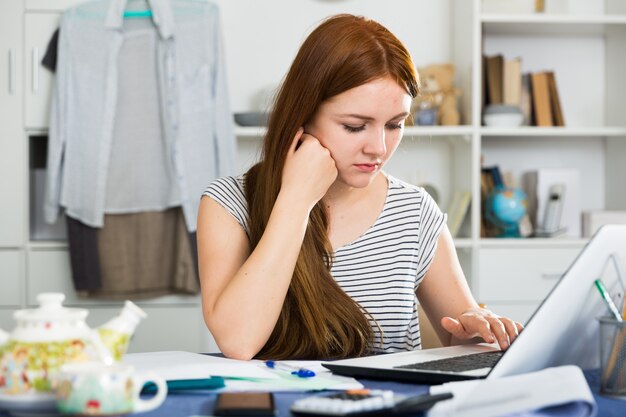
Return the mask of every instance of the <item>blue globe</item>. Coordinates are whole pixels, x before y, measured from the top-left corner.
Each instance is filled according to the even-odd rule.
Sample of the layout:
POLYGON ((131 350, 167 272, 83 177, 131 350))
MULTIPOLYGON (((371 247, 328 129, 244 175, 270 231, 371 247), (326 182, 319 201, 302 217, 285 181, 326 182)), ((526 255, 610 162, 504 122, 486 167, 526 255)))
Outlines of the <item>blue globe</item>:
POLYGON ((492 191, 487 200, 486 206, 487 210, 487 220, 499 228, 503 230, 502 237, 520 237, 518 224, 526 213, 526 208, 527 202, 526 195, 521 189, 501 187, 492 191))

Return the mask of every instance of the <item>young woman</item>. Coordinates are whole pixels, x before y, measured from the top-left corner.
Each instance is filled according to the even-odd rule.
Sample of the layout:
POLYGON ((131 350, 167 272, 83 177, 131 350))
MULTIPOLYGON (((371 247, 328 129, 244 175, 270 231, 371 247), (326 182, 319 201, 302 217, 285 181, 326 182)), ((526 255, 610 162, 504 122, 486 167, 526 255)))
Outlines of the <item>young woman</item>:
POLYGON ((479 307, 469 291, 441 210, 422 188, 407 184, 381 171, 399 145, 412 100, 418 93, 417 73, 406 47, 378 22, 351 15, 338 15, 324 21, 303 43, 277 95, 264 143, 260 162, 242 176, 222 178, 212 183, 201 200, 197 231, 204 320, 225 356, 240 359, 260 358, 329 359, 421 348, 417 311, 418 299, 444 344, 462 343, 477 337, 506 349, 522 328, 520 324, 479 307))

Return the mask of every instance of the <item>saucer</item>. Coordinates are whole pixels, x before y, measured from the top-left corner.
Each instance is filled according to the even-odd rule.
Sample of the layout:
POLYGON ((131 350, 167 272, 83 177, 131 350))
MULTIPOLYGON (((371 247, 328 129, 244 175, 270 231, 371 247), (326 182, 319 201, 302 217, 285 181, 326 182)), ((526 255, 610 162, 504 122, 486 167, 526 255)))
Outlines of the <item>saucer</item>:
POLYGON ((57 412, 56 401, 54 394, 45 394, 41 393, 37 394, 32 393, 15 395, 9 395, 0 393, 0 410, 5 411, 16 417, 38 417, 57 416, 61 413, 57 412))

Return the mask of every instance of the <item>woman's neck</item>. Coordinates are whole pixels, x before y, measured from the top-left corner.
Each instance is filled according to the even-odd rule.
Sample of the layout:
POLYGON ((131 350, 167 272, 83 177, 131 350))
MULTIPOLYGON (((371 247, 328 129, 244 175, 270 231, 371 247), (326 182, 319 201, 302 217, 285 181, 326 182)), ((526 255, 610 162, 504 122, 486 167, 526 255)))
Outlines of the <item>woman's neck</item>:
POLYGON ((325 195, 322 200, 326 208, 331 210, 336 207, 344 207, 353 205, 368 199, 379 193, 381 188, 387 189, 387 178, 383 173, 379 173, 374 179, 371 184, 366 187, 360 188, 351 187, 341 182, 337 181, 331 186, 325 195))

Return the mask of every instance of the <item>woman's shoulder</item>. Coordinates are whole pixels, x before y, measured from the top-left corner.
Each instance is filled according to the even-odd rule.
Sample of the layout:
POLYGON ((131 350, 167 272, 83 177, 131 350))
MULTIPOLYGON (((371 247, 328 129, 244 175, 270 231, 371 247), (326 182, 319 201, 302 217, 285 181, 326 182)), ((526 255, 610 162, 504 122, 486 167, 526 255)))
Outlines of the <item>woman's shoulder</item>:
POLYGON ((429 194, 429 193, 425 188, 399 179, 391 175, 387 174, 389 186, 389 196, 391 201, 398 201, 403 203, 401 204, 407 203, 414 204, 418 207, 438 207, 435 198, 429 194))
POLYGON ((203 194, 203 196, 208 196, 214 200, 228 211, 240 224, 248 234, 247 222, 248 212, 248 207, 245 195, 245 174, 237 176, 228 176, 219 178, 211 182, 203 194))
POLYGON ((424 195, 426 192, 423 187, 418 186, 399 179, 391 175, 386 174, 388 180, 390 191, 394 190, 397 192, 409 194, 413 194, 420 197, 424 195))
POLYGON ((234 196, 238 197, 245 196, 245 174, 235 176, 226 176, 213 180, 208 186, 202 195, 215 196, 221 196, 225 197, 234 196))

